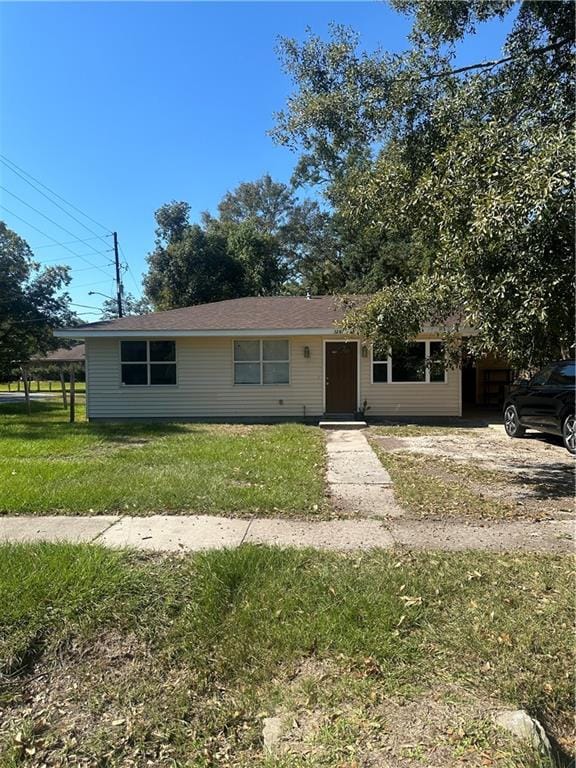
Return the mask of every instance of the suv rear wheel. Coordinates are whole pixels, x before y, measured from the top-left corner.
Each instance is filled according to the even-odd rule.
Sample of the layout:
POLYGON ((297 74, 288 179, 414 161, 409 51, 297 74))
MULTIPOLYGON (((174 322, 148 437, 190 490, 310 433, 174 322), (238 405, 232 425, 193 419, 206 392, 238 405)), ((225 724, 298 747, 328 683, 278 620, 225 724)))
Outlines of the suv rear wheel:
POLYGON ((567 416, 563 423, 562 431, 563 443, 567 450, 572 454, 576 454, 576 418, 574 414, 567 416))
POLYGON ((504 425, 507 435, 512 438, 519 438, 524 436, 526 430, 520 423, 516 408, 513 404, 506 407, 504 414, 504 425))

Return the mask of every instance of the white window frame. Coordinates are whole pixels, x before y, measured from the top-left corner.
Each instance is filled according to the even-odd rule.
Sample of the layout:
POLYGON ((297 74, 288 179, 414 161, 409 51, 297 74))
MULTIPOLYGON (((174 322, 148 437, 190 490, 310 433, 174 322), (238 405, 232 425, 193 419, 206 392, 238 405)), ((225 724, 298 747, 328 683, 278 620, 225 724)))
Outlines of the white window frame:
POLYGON ((178 345, 175 339, 162 339, 158 338, 150 339, 141 339, 128 338, 119 340, 118 351, 120 363, 120 386, 124 389, 160 388, 163 390, 167 388, 174 388, 178 386, 178 345), (168 341, 174 343, 175 355, 174 361, 150 361, 150 345, 151 341, 168 341), (157 364, 167 364, 175 366, 176 376, 176 382, 173 384, 151 384, 151 366, 157 364), (122 365, 147 365, 147 382, 144 384, 127 384, 122 381, 122 365), (123 361, 122 356, 122 342, 143 341, 146 343, 146 361, 123 361))
MULTIPOLYGON (((387 360, 374 360, 374 349, 372 345, 370 359, 371 363, 370 368, 370 374, 371 384, 378 385, 387 385, 393 383, 407 385, 420 385, 424 384, 441 385, 447 383, 447 366, 444 367, 444 377, 442 381, 430 381, 430 365, 425 365, 425 379, 422 381, 414 381, 410 382, 404 381, 394 381, 393 374, 393 359, 391 354, 388 355, 387 360), (374 364, 384 364, 387 363, 388 369, 387 382, 374 381, 374 364)), ((430 358, 430 343, 443 343, 442 339, 416 339, 409 343, 423 343, 425 346, 425 359, 427 362, 430 358)))
POLYGON ((285 387, 291 385, 291 348, 290 339, 286 338, 264 338, 256 339, 236 338, 232 340, 232 377, 233 385, 239 387, 285 387), (284 383, 264 383, 263 379, 264 363, 288 363, 288 381, 284 383), (249 361, 237 361, 235 358, 235 343, 243 341, 251 341, 259 343, 259 360, 249 361), (274 342, 283 341, 287 342, 288 348, 288 359, 282 360, 263 360, 263 344, 268 341, 274 342), (248 383, 250 382, 242 383, 236 382, 236 364, 248 363, 259 364, 260 378, 259 382, 248 383))

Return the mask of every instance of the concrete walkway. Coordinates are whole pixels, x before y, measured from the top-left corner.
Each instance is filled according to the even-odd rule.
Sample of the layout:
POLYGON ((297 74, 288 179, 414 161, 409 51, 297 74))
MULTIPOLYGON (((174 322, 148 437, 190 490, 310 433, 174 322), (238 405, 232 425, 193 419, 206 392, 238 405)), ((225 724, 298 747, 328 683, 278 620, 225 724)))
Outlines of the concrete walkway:
POLYGON ((371 447, 362 431, 344 430, 326 431, 326 442, 328 462, 327 469, 327 485, 334 509, 339 512, 354 515, 358 514, 368 517, 400 517, 403 513, 395 502, 390 477, 371 447))
POLYGON ((573 552, 574 523, 570 521, 475 523, 402 520, 360 520, 300 521, 281 519, 248 519, 207 516, 169 516, 158 515, 147 517, 97 516, 89 517, 74 516, 10 517, 0 518, 0 542, 48 541, 93 542, 112 547, 126 547, 155 551, 196 551, 237 547, 244 543, 304 547, 338 551, 400 548, 451 551, 470 549, 496 551, 534 551, 564 553, 573 552))

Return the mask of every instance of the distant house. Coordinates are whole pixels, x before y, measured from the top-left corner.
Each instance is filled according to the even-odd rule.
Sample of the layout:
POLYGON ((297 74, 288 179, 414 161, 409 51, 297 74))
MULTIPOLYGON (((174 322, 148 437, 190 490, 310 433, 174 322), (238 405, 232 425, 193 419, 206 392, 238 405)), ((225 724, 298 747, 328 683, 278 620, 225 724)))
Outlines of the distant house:
POLYGON ((83 365, 85 360, 85 344, 79 344, 71 348, 61 347, 45 355, 32 357, 29 362, 35 367, 65 366, 72 364, 83 365))
POLYGON ((315 297, 284 296, 243 298, 83 325, 56 331, 58 338, 84 339, 86 352, 87 412, 91 420, 130 419, 217 420, 307 420, 333 415, 351 415, 366 410, 369 417, 418 416, 461 416, 461 370, 425 365, 425 361, 442 353, 441 340, 431 327, 410 344, 408 354, 378 357, 357 338, 343 336, 335 325, 346 312, 340 301, 330 296, 315 297))

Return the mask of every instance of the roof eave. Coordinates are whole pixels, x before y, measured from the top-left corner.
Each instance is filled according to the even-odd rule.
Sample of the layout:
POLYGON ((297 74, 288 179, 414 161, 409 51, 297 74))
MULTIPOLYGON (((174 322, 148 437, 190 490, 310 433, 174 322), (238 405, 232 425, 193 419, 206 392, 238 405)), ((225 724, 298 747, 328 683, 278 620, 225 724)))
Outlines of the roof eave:
POLYGON ((61 338, 79 339, 94 338, 161 338, 194 337, 265 336, 300 336, 333 335, 340 333, 336 327, 327 328, 295 328, 269 329, 265 328, 255 329, 219 329, 205 330, 137 329, 111 329, 107 330, 99 329, 85 329, 65 328, 54 331, 54 336, 61 338))

